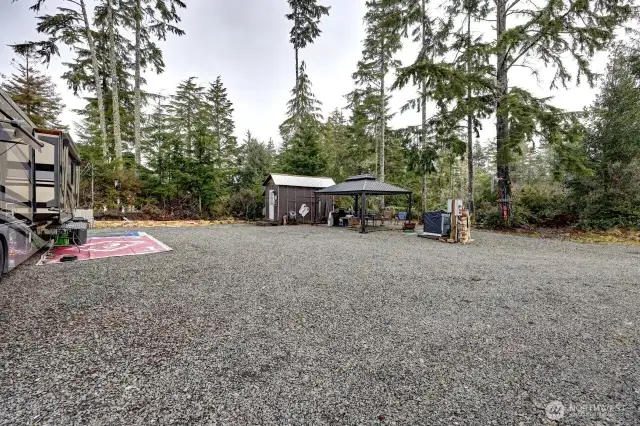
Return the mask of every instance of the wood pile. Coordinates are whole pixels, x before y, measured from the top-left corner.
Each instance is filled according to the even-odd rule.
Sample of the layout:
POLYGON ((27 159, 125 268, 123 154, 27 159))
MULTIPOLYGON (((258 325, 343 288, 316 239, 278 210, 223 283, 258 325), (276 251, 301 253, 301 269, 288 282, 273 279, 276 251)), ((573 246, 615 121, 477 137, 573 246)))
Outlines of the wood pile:
POLYGON ((459 217, 457 225, 458 227, 458 239, 460 243, 465 244, 469 243, 473 241, 470 237, 470 220, 468 211, 462 211, 462 216, 459 217))

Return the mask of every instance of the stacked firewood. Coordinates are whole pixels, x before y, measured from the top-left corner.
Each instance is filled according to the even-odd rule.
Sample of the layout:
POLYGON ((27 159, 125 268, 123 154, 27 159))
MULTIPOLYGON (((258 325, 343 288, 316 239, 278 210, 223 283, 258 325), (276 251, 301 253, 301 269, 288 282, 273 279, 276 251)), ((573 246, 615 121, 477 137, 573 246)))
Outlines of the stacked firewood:
POLYGON ((464 210, 459 218, 458 223, 458 237, 460 243, 465 244, 469 243, 473 241, 470 237, 470 220, 469 216, 468 211, 464 210))

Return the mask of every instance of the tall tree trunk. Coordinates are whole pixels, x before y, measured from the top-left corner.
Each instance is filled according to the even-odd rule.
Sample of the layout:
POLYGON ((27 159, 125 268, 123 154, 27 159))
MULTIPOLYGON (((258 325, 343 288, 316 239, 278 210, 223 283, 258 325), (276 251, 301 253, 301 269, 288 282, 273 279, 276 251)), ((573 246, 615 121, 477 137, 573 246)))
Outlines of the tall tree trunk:
POLYGON ((95 45, 92 34, 84 0, 79 0, 84 22, 86 38, 90 53, 94 77, 94 83, 96 87, 96 95, 98 106, 99 120, 101 141, 103 156, 105 160, 108 158, 107 134, 105 110, 101 79, 95 45))
POLYGON ((119 106, 119 93, 117 72, 116 51, 113 9, 112 0, 107 0, 107 15, 108 25, 109 51, 112 97, 113 119, 113 131, 114 141, 115 159, 119 170, 122 166, 121 162, 122 158, 122 152, 121 129, 119 106))
MULTIPOLYGON (((427 93, 426 78, 422 82, 421 105, 421 150, 424 154, 427 144, 427 117, 426 113, 427 99, 427 93)), ((423 217, 428 208, 427 177, 427 169, 425 164, 421 164, 423 168, 422 173, 421 191, 422 205, 422 217, 423 217)), ((426 55, 427 32, 426 23, 426 0, 421 0, 422 26, 422 54, 426 55)))
POLYGON ((297 87, 299 79, 299 49, 296 47, 294 48, 295 52, 295 63, 296 69, 295 78, 295 86, 297 87))
MULTIPOLYGON (((299 79, 299 50, 298 46, 294 43, 295 57, 295 64, 296 68, 295 77, 295 85, 297 89, 297 87, 299 79)), ((299 19, 299 14, 298 7, 297 4, 294 10, 295 19, 294 24, 294 28, 299 28, 300 24, 299 19)))
POLYGON ((375 123, 374 128, 375 158, 375 173, 376 177, 379 176, 379 148, 380 142, 379 131, 378 129, 379 125, 375 123))
POLYGON ((380 140, 380 179, 383 183, 385 180, 385 130, 386 126, 385 101, 385 84, 384 65, 382 71, 380 82, 381 100, 381 117, 380 140))
POLYGON ((141 0, 136 0, 135 21, 135 65, 134 88, 134 138, 135 160, 136 164, 141 165, 141 149, 140 145, 141 133, 141 102, 140 83, 141 51, 140 53, 141 45, 141 31, 142 19, 141 0))
MULTIPOLYGON (((386 125, 385 102, 385 91, 384 58, 382 64, 382 70, 380 83, 381 85, 381 118, 380 141, 380 181, 385 182, 385 131, 386 125)), ((385 200, 384 196, 381 197, 380 207, 381 211, 385 206, 385 200)))
MULTIPOLYGON (((467 199, 468 207, 470 212, 474 212, 474 180, 473 157, 473 115, 470 108, 472 93, 471 85, 469 85, 467 92, 467 106, 468 110, 467 121, 467 162, 468 176, 467 199)), ((467 67, 467 73, 470 73, 471 69, 471 11, 470 4, 468 3, 467 26, 467 67)))
MULTIPOLYGON (((497 91, 496 138, 496 160, 497 168, 498 186, 502 191, 502 196, 509 196, 511 187, 509 168, 508 125, 508 112, 500 110, 508 93, 508 67, 506 53, 506 48, 503 47, 497 54, 497 66, 496 71, 497 91)), ((506 20, 507 16, 506 7, 506 0, 496 0, 497 12, 497 38, 499 41, 506 31, 506 20)))

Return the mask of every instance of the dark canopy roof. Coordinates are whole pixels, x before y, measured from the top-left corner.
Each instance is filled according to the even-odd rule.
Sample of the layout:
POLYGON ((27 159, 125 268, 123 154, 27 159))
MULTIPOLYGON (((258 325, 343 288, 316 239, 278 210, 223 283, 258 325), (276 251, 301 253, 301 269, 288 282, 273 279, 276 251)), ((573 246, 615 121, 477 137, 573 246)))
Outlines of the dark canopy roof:
POLYGON ((412 191, 379 181, 372 175, 366 174, 347 178, 344 182, 316 191, 317 194, 338 195, 352 195, 365 193, 372 195, 410 194, 412 191))

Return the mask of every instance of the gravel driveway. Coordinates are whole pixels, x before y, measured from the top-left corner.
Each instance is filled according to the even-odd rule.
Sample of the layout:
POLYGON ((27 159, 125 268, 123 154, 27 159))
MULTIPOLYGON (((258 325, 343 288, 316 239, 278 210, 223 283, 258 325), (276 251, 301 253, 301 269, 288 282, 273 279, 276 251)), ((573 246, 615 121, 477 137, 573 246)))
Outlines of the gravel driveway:
POLYGON ((101 425, 196 424, 511 425, 556 424, 640 424, 640 247, 586 245, 475 232, 473 245, 459 246, 388 232, 361 235, 353 231, 323 227, 263 227, 238 225, 203 228, 145 229, 175 250, 168 253, 41 266, 32 261, 7 275, 0 285, 0 424, 101 425))

